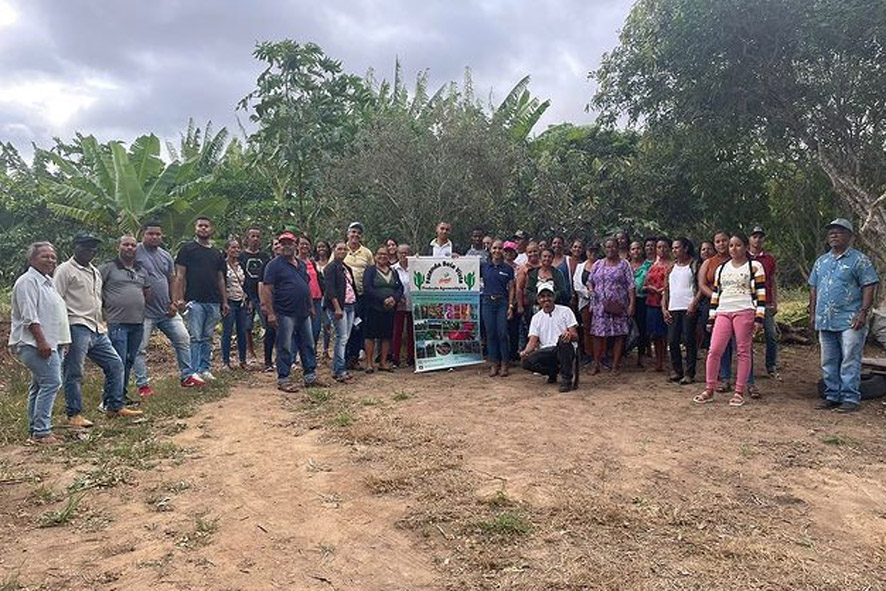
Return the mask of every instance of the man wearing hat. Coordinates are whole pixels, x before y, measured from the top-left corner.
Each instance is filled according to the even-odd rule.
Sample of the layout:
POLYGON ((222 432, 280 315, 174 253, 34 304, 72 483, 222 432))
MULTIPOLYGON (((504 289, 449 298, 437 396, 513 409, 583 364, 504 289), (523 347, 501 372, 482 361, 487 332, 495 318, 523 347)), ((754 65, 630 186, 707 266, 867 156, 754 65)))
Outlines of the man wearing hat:
POLYGON ((343 262, 352 270, 355 285, 357 300, 355 307, 355 320, 347 346, 346 355, 347 363, 350 368, 356 367, 360 353, 363 347, 363 339, 361 326, 363 313, 363 276, 365 269, 374 264, 373 252, 362 244, 364 228, 361 222, 352 222, 347 229, 347 253, 343 262))
POLYGON ((819 409, 832 409, 844 413, 858 410, 860 403, 861 360, 867 332, 867 322, 879 278, 869 258, 851 247, 854 231, 852 224, 846 218, 837 218, 825 227, 830 251, 817 259, 808 280, 810 287, 810 317, 813 330, 818 331, 821 350, 822 375, 825 387, 825 399, 819 404, 819 409))
POLYGON ((515 262, 519 266, 526 264, 528 256, 525 252, 529 242, 529 236, 524 230, 517 230, 514 234, 513 241, 516 245, 517 256, 515 262))
POLYGON ((748 256, 753 260, 759 261, 764 269, 766 279, 765 284, 767 301, 764 322, 765 341, 766 345, 765 354, 765 368, 770 377, 777 377, 777 332, 774 318, 777 313, 778 289, 776 277, 777 267, 776 259, 768 252, 764 250, 764 242, 766 234, 761 226, 754 226, 749 238, 748 256))
POLYGON ((281 253, 267 264, 260 286, 262 308, 266 311, 268 324, 276 329, 278 389, 290 393, 298 391, 298 386, 292 382, 290 377, 293 358, 293 336, 297 343, 302 364, 304 382, 307 387, 324 386, 316 378, 316 359, 312 325, 312 317, 315 312, 311 297, 308 273, 305 264, 295 256, 296 237, 291 231, 285 231, 278 236, 281 253))
POLYGON ((58 266, 53 281, 57 291, 65 303, 71 332, 71 344, 63 362, 63 380, 66 402, 66 411, 69 426, 83 428, 92 426, 92 422, 83 417, 82 387, 84 364, 87 356, 103 370, 105 379, 102 406, 109 417, 123 417, 136 416, 143 413, 125 407, 123 380, 124 369, 123 362, 110 341, 102 315, 102 276, 99 270, 91 264, 97 252, 101 239, 87 233, 78 233, 72 238, 73 254, 72 258, 58 266))
POLYGON ((531 319, 526 347, 520 353, 523 369, 548 376, 548 383, 556 383, 558 374, 560 378, 559 392, 567 392, 577 387, 576 358, 576 344, 578 340, 577 321, 573 312, 569 307, 555 304, 553 282, 539 282, 537 288, 537 302, 541 308, 531 319))

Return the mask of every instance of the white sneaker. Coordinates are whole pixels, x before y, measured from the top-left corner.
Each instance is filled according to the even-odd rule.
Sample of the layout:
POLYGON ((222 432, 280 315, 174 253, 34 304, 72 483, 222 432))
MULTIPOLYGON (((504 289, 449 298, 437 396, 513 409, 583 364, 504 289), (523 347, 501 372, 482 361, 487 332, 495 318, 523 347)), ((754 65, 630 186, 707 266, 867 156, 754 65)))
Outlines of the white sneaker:
POLYGON ((209 371, 205 371, 201 373, 200 372, 199 377, 203 379, 201 380, 207 381, 211 381, 216 380, 215 376, 209 371))
POLYGON ((190 377, 193 381, 197 382, 201 385, 205 385, 205 380, 197 373, 192 373, 190 377))

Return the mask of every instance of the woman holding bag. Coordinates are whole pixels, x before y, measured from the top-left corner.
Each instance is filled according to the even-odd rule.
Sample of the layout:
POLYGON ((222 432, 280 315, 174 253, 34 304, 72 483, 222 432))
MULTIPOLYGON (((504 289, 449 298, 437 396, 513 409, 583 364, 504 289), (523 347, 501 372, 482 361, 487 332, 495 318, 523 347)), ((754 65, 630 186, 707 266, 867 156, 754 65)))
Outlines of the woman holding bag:
POLYGON ((615 238, 608 238, 604 243, 605 258, 594 263, 587 284, 591 305, 591 317, 590 332, 592 339, 594 362, 592 374, 599 374, 601 360, 606 349, 607 339, 613 338, 612 357, 612 373, 618 375, 626 337, 630 332, 631 324, 635 306, 635 290, 634 275, 629 263, 620 256, 619 245, 615 238))

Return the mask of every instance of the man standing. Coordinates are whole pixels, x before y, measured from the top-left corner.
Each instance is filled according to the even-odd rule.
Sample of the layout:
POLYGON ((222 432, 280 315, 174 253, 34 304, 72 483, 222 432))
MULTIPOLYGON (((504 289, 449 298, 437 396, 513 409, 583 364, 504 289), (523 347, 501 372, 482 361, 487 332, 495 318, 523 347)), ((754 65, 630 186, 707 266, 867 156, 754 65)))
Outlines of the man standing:
POLYGON ((516 244, 516 248, 517 256, 514 262, 516 265, 521 266, 526 264, 528 257, 526 251, 529 244, 529 238, 527 233, 523 230, 519 230, 513 235, 513 240, 516 244))
POLYGON ((411 281, 408 265, 408 257, 412 255, 408 244, 400 244, 397 249, 397 263, 393 265, 393 269, 397 272, 404 289, 402 298, 397 304, 394 322, 394 329, 392 341, 392 358, 395 365, 400 366, 400 355, 402 346, 404 329, 406 334, 406 365, 410 366, 414 364, 413 317, 409 288, 411 281))
POLYGON ((105 379, 102 405, 109 417, 125 417, 141 415, 141 411, 126 408, 123 387, 123 363, 110 341, 102 317, 102 276, 98 269, 91 264, 101 240, 87 233, 78 233, 73 240, 73 257, 59 266, 54 276, 54 287, 65 302, 71 333, 71 344, 63 363, 64 383, 68 424, 73 427, 91 427, 93 423, 82 416, 82 383, 85 360, 87 356, 103 370, 105 379))
POLYGON ((778 298, 776 273, 777 269, 776 259, 769 253, 764 250, 765 233, 762 227, 755 225, 749 238, 748 256, 753 260, 759 261, 764 269, 766 280, 765 286, 767 299, 764 321, 765 351, 765 366, 767 373, 770 377, 777 377, 777 332, 775 318, 778 307, 778 298))
POLYGON ((436 228, 436 238, 430 242, 424 253, 425 256, 444 257, 458 257, 457 252, 450 239, 452 228, 450 222, 440 221, 436 228))
POLYGON ((148 286, 146 273, 136 259, 137 242, 133 236, 125 235, 120 238, 118 244, 118 257, 100 268, 102 279, 102 293, 104 317, 108 325, 108 337, 124 364, 123 385, 124 398, 129 384, 129 377, 134 361, 143 339, 145 311, 145 299, 148 286))
POLYGON ((867 332, 867 321, 879 278, 869 258, 851 247, 854 231, 852 223, 843 218, 837 218, 827 225, 827 238, 831 250, 817 259, 808 280, 810 287, 810 316, 813 330, 818 331, 821 350, 822 375, 825 387, 825 399, 817 408, 832 409, 844 413, 858 410, 860 403, 861 360, 867 332))
POLYGON ((293 359, 293 336, 298 345, 306 387, 322 387, 316 376, 316 360, 312 327, 314 309, 311 298, 308 273, 304 264, 295 256, 296 236, 287 230, 278 237, 282 254, 270 261, 266 267, 261 286, 262 290, 261 297, 263 307, 267 310, 267 323, 276 328, 278 390, 291 393, 298 391, 298 386, 292 383, 290 376, 293 359))
POLYGON ((357 295, 357 300, 355 310, 355 319, 348 342, 346 355, 348 367, 354 369, 358 364, 360 352, 363 347, 362 323, 363 309, 363 276, 365 269, 374 264, 374 257, 371 250, 362 245, 362 240, 364 228, 360 222, 353 222, 347 228, 347 243, 348 251, 344 261, 353 273, 357 295))
POLYGON ((483 228, 478 226, 473 228, 471 231, 471 246, 465 253, 466 256, 479 256, 481 264, 488 262, 490 254, 489 249, 484 243, 484 233, 483 228))
POLYGON ((146 273, 148 289, 145 304, 145 315, 142 340, 133 365, 138 392, 144 398, 154 393, 150 386, 146 361, 146 351, 151 337, 155 329, 159 330, 168 338, 174 349, 180 374, 181 387, 198 387, 204 385, 204 381, 192 368, 189 336, 177 307, 172 299, 174 275, 174 264, 172 256, 160 246, 163 240, 163 233, 159 222, 149 221, 142 226, 142 241, 137 247, 135 253, 136 261, 146 273))
POLYGON ((554 384, 560 374, 559 392, 567 392, 577 387, 577 376, 574 372, 575 362, 577 353, 575 344, 578 340, 577 321, 570 307, 555 304, 553 283, 547 282, 538 282, 537 301, 542 308, 531 318, 528 341, 520 355, 524 369, 548 376, 548 383, 554 384))
POLYGON ((212 246, 211 239, 213 230, 211 220, 206 217, 198 217, 195 224, 195 240, 185 245, 180 249, 175 261, 175 299, 178 309, 188 309, 188 330, 190 334, 191 364, 195 372, 204 380, 215 379, 210 370, 213 336, 221 315, 226 315, 229 309, 226 297, 225 277, 226 267, 225 259, 221 252, 212 246))
POLYGON ((28 393, 28 422, 29 442, 51 445, 61 441, 52 434, 52 410, 56 396, 62 382, 61 367, 64 347, 71 342, 66 306, 54 287, 52 277, 57 260, 54 248, 50 242, 37 242, 30 245, 27 251, 28 270, 16 280, 13 288, 9 345, 17 357, 31 372, 32 378, 28 393))
POLYGON ((244 291, 248 297, 252 307, 252 312, 249 316, 249 320, 247 324, 247 347, 253 358, 256 358, 253 339, 254 320, 257 313, 263 327, 267 330, 265 319, 260 309, 259 284, 261 280, 261 271, 270 259, 269 255, 261 249, 261 229, 255 226, 251 226, 247 229, 243 250, 240 255, 239 260, 245 274, 244 291))

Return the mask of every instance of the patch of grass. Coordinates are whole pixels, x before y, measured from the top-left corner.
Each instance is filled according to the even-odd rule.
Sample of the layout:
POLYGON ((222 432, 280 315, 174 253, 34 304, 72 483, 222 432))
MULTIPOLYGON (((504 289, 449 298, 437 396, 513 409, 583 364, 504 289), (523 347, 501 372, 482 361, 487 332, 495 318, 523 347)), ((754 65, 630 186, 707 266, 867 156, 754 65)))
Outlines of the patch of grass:
POLYGON ((198 547, 208 545, 211 541, 212 536, 216 533, 219 527, 219 518, 206 518, 206 513, 198 514, 195 519, 195 526, 193 531, 180 537, 176 542, 177 546, 184 548, 192 549, 198 547))
POLYGON ((44 505, 53 503, 60 500, 60 496, 50 487, 44 484, 41 484, 33 490, 31 492, 28 496, 28 500, 35 505, 44 505))
POLYGON ((411 392, 404 390, 396 390, 391 398, 395 401, 404 401, 413 397, 413 395, 411 392))
POLYGON ((489 506, 495 508, 500 508, 509 507, 515 504, 507 495, 503 490, 499 490, 496 494, 489 498, 484 500, 484 503, 489 506))
POLYGON ((130 483, 132 480, 130 469, 116 461, 109 461, 102 464, 90 471, 78 477, 68 486, 68 490, 73 492, 85 490, 93 488, 109 488, 121 483, 130 483))
POLYGON ((25 588, 20 582, 20 568, 19 568, 0 579, 0 591, 18 591, 25 588))
POLYGON ((361 399, 361 404, 364 406, 375 406, 381 404, 381 400, 375 397, 368 396, 361 399))
POLYGON ((333 399, 333 393, 330 389, 316 388, 311 388, 307 390, 306 395, 308 401, 314 404, 321 404, 333 399))
POLYGON ((156 512, 166 512, 173 511, 172 498, 168 496, 152 494, 146 500, 149 507, 156 512))
POLYGON ((349 426, 353 424, 355 420, 353 415, 347 411, 343 411, 334 417, 332 421, 335 426, 344 428, 349 426))
POLYGON ((846 446, 856 448, 861 446, 860 441, 850 436, 838 434, 824 436, 820 439, 822 443, 829 445, 840 446, 846 446))
POLYGON ((742 444, 739 449, 739 452, 742 457, 747 458, 753 457, 756 453, 754 451, 750 446, 746 444, 742 444))
POLYGON ((502 512, 493 519, 486 521, 480 521, 475 523, 476 527, 483 533, 493 535, 507 537, 526 535, 532 531, 532 526, 527 520, 517 513, 511 512, 502 512))
POLYGON ((76 513, 79 505, 87 493, 69 494, 64 508, 57 510, 48 512, 41 515, 38 521, 38 527, 42 528, 59 526, 68 523, 76 513))

